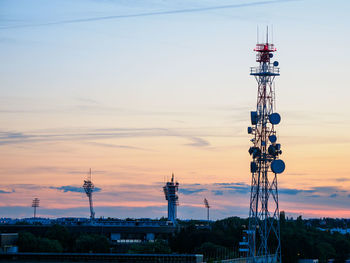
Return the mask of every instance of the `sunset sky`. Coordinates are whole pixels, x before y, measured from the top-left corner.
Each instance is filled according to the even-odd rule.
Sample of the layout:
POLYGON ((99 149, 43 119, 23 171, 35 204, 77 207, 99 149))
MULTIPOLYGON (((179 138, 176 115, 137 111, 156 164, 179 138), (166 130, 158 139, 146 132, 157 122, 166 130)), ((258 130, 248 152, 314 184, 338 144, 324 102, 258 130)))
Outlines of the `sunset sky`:
POLYGON ((273 30, 273 41, 277 49, 275 57, 280 62, 281 76, 276 79, 276 111, 281 114, 282 120, 277 130, 283 153, 281 157, 286 162, 286 171, 279 176, 280 207, 288 216, 319 217, 350 217, 350 174, 349 157, 350 143, 349 86, 350 0, 334 0, 265 1, 257 0, 181 0, 177 1, 163 0, 136 1, 124 0, 0 0, 0 217, 32 217, 31 200, 38 196, 42 202, 37 215, 44 217, 89 216, 88 201, 81 187, 90 167, 93 172, 93 181, 97 188, 94 197, 96 216, 159 218, 166 215, 166 202, 161 188, 173 172, 180 184, 178 216, 182 219, 205 218, 204 196, 210 201, 212 219, 234 216, 247 217, 249 208, 250 158, 248 152, 250 136, 246 132, 249 121, 249 113, 256 105, 257 84, 254 78, 249 75, 249 67, 256 65, 254 50, 257 39, 257 25, 260 29, 260 41, 267 25, 273 30))

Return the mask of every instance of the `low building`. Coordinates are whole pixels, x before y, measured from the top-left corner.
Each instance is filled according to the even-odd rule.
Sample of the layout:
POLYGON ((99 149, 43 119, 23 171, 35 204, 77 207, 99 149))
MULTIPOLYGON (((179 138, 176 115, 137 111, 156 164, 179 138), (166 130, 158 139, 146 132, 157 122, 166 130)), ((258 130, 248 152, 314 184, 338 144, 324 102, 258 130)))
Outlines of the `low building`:
POLYGON ((18 233, 1 233, 0 236, 0 253, 17 253, 18 251, 17 243, 18 241, 18 233))

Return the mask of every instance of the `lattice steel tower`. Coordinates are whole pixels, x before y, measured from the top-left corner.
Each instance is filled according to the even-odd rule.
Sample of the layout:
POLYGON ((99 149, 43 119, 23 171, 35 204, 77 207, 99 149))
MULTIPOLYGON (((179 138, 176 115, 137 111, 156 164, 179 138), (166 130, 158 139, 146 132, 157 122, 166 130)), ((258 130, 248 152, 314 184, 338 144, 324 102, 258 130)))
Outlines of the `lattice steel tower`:
POLYGON ((172 177, 170 182, 167 182, 163 189, 165 196, 165 197, 168 202, 168 221, 171 221, 175 227, 176 223, 177 224, 176 220, 177 218, 177 206, 179 205, 178 201, 178 197, 177 193, 178 191, 179 183, 174 181, 174 174, 172 174, 172 177))
POLYGON ((284 171, 285 165, 283 161, 279 159, 279 155, 282 153, 280 145, 277 141, 275 126, 280 123, 281 118, 279 114, 275 112, 275 90, 274 81, 275 77, 280 75, 277 61, 271 62, 273 54, 276 50, 273 44, 269 43, 267 34, 266 39, 266 43, 258 43, 253 51, 256 51, 256 61, 260 65, 251 68, 250 75, 254 76, 258 85, 258 90, 256 110, 251 112, 251 122, 252 126, 248 128, 248 133, 252 135, 251 143, 254 145, 249 148, 249 152, 252 157, 251 165, 250 166, 252 175, 251 186, 248 236, 247 249, 249 261, 254 262, 281 262, 281 250, 278 193, 277 179, 278 175, 284 171))
POLYGON ((85 180, 84 181, 83 187, 85 191, 85 192, 89 199, 90 213, 90 217, 91 221, 93 221, 95 217, 95 213, 93 207, 92 194, 95 188, 93 183, 92 182, 92 176, 91 167, 89 173, 89 174, 85 180))

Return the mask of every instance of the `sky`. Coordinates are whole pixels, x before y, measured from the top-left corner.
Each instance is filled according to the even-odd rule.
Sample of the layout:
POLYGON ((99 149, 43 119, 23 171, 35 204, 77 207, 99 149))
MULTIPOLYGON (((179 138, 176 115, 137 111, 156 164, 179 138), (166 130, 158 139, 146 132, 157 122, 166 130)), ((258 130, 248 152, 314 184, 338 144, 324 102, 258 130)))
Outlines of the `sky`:
POLYGON ((281 158, 286 162, 286 171, 278 177, 281 210, 286 211, 287 216, 320 217, 350 217, 350 169, 348 161, 350 118, 349 114, 348 51, 350 20, 348 16, 350 2, 346 0, 270 0, 200 0, 150 0, 146 1, 114 0, 0 0, 0 217, 32 217, 31 201, 35 196, 40 198, 39 216, 52 218, 70 216, 89 217, 88 201, 81 187, 90 167, 96 190, 93 197, 97 217, 138 218, 159 218, 167 215, 166 204, 162 188, 173 172, 180 185, 178 215, 182 219, 202 219, 206 217, 203 199, 209 199, 212 220, 233 216, 247 217, 249 209, 250 159, 248 152, 250 137, 246 131, 249 124, 249 115, 256 105, 257 84, 249 74, 249 68, 256 65, 254 47, 258 38, 262 42, 266 26, 270 28, 270 36, 277 48, 274 58, 280 62, 281 76, 276 79, 276 111, 280 113, 282 121, 276 128, 283 152, 281 158))

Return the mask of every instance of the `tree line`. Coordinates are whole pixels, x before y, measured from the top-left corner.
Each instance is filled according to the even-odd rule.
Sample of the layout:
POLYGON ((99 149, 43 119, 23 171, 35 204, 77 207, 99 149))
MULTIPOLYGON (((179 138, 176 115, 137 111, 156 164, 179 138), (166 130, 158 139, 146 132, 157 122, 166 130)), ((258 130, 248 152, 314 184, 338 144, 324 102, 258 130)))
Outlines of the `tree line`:
MULTIPOLYGON (((203 254, 207 260, 216 260, 239 257, 239 243, 242 239, 242 234, 243 230, 247 229, 248 219, 244 219, 237 217, 231 217, 221 220, 211 222, 210 226, 203 225, 203 221, 179 221, 179 230, 166 240, 157 240, 154 242, 148 242, 129 245, 125 252, 130 253, 180 253, 203 254)), ((337 226, 344 226, 344 220, 329 219, 311 220, 305 220, 300 216, 295 220, 286 218, 284 212, 281 212, 280 218, 282 257, 283 262, 288 263, 293 263, 298 261, 298 259, 318 259, 322 263, 332 259, 336 262, 343 262, 350 257, 350 234, 344 235, 336 232, 332 233, 326 229, 320 229, 320 224, 324 226, 324 222, 328 220, 332 227, 337 226)), ((69 252, 102 253, 116 252, 118 245, 110 242, 106 236, 86 233, 80 234, 74 234, 69 232, 64 226, 58 225, 53 225, 46 233, 40 236, 36 236, 28 232, 23 232, 19 234, 19 239, 18 244, 20 252, 69 252)))

